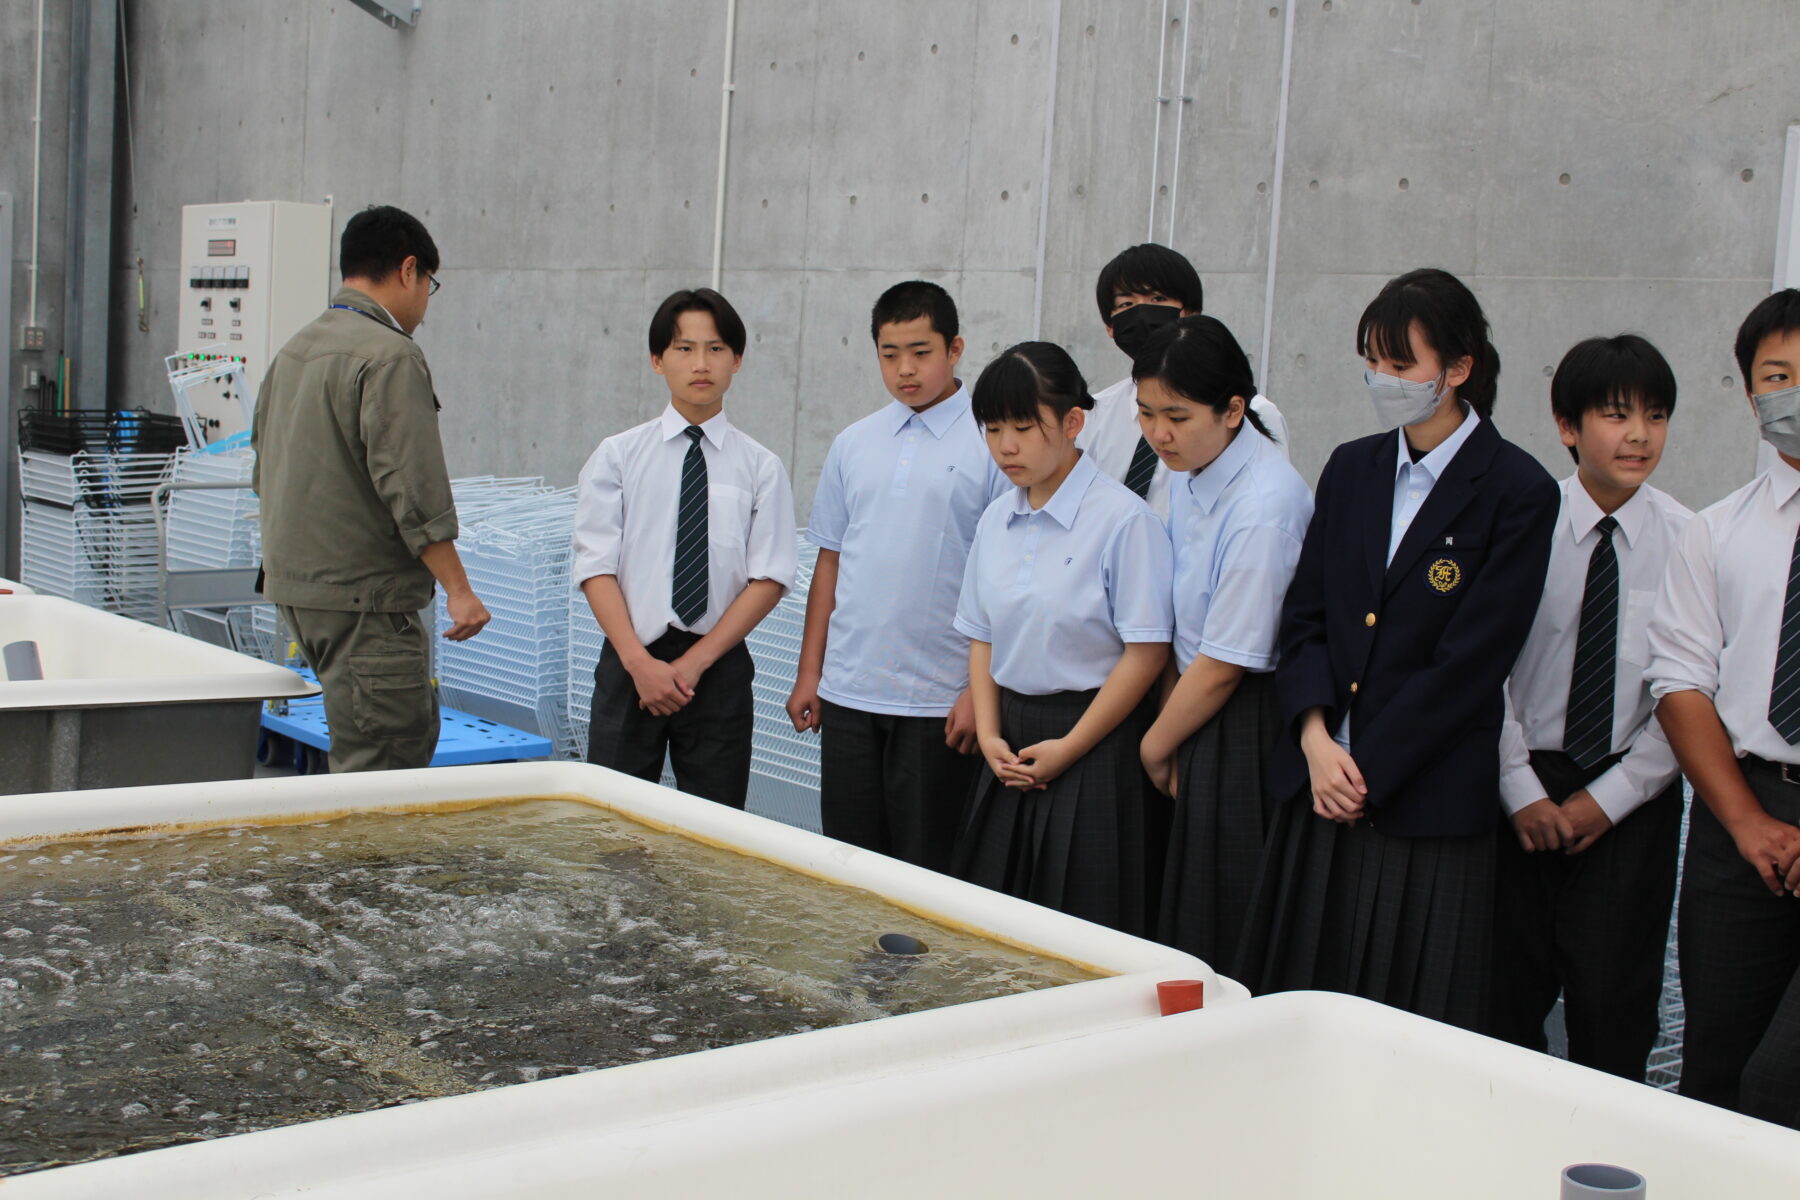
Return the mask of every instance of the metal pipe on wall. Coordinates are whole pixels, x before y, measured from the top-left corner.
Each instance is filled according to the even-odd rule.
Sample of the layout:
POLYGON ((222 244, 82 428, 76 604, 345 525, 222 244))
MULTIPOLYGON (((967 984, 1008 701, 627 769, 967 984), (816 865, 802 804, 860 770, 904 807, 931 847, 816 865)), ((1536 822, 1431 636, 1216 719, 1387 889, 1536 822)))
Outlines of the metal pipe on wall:
POLYGON ((104 409, 108 404, 108 368, 111 260, 113 228, 114 110, 116 101, 118 0, 75 0, 71 6, 69 156, 63 326, 65 377, 81 380, 80 388, 69 386, 64 394, 64 408, 104 409))
POLYGON ((1034 293, 1033 339, 1041 339, 1050 195, 1053 159, 1053 143, 1057 90, 1060 27, 1062 16, 1062 0, 1056 0, 1051 16, 1048 77, 1040 186, 1034 293))
MULTIPOLYGON (((38 318, 37 301, 40 258, 39 237, 42 200, 41 177, 43 88, 44 84, 43 56, 44 42, 45 0, 38 0, 36 22, 36 77, 33 122, 34 136, 32 176, 33 199, 32 203, 31 252, 28 276, 28 325, 35 326, 38 318)), ((7 330, 9 340, 13 331, 7 330)))
POLYGON ((1190 28, 1191 0, 1184 0, 1182 23, 1183 41, 1179 83, 1176 96, 1181 106, 1177 111, 1174 154, 1172 161, 1167 244, 1172 246, 1175 241, 1176 204, 1178 199, 1180 178, 1179 169, 1181 156, 1182 134, 1186 108, 1193 102, 1186 89, 1186 76, 1191 38, 1190 28))
POLYGON ((717 292, 721 284, 728 153, 730 140, 730 120, 734 87, 733 79, 735 31, 737 0, 727 0, 726 26, 724 43, 720 125, 710 286, 717 292))
POLYGON ((1289 0, 1284 15, 1283 47, 1273 172, 1261 340, 1256 377, 1257 384, 1266 390, 1268 386, 1267 374, 1272 342, 1272 326, 1284 171, 1285 139, 1288 115, 1295 20, 1295 0, 1289 0))
POLYGON ((1163 109, 1168 101, 1163 93, 1164 83, 1164 66, 1167 52, 1166 39, 1168 24, 1168 0, 1162 0, 1162 13, 1159 25, 1158 72, 1155 98, 1155 120, 1153 132, 1153 142, 1146 241, 1154 239, 1155 209, 1160 147, 1160 133, 1163 109))

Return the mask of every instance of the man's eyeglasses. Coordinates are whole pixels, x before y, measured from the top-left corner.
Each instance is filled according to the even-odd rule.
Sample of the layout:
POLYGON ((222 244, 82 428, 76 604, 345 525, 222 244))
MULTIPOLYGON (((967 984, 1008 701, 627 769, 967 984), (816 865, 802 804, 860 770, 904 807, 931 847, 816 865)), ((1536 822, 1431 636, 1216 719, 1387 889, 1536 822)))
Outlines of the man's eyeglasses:
POLYGON ((433 296, 437 293, 441 285, 439 279, 434 275, 429 276, 428 297, 433 296))

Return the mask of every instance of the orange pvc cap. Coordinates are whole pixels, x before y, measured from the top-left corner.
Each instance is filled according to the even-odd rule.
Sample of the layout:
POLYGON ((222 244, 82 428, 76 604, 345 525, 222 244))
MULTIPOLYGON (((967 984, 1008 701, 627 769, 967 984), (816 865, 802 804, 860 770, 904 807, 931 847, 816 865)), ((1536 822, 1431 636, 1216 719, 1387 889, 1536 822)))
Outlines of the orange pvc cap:
POLYGON ((1201 1009, 1204 1003, 1204 981, 1196 979, 1182 979, 1158 982, 1157 989, 1161 1014, 1165 1016, 1201 1009))

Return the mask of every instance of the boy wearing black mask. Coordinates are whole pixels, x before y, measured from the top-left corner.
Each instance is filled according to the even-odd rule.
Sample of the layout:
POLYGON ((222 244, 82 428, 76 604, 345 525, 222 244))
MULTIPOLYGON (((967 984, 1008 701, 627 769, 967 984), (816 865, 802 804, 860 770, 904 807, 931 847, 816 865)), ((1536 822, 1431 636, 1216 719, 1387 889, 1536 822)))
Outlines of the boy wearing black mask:
MULTIPOLYGON (((1099 275, 1095 296, 1102 320, 1118 348, 1133 359, 1155 328, 1202 311, 1203 287, 1195 268, 1183 255, 1159 244, 1147 243, 1127 249, 1108 262, 1099 275)), ((1143 437, 1139 427, 1136 388, 1129 371, 1124 379, 1094 395, 1095 405, 1076 443, 1094 459, 1098 467, 1146 499, 1158 516, 1167 519, 1169 471, 1143 437)), ((1276 406, 1259 393, 1249 403, 1284 454, 1288 452, 1288 429, 1276 406)))

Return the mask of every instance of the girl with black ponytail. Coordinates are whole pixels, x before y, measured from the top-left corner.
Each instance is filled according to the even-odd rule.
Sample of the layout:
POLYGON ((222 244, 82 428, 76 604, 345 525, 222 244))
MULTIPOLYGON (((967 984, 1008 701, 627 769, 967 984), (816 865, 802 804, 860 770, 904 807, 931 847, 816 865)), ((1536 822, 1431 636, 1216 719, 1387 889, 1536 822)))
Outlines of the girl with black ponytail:
POLYGON ((1463 284, 1443 270, 1419 269, 1390 280, 1362 314, 1355 338, 1380 432, 1337 447, 1320 476, 1316 506, 1282 613, 1277 690, 1285 730, 1271 766, 1271 787, 1282 805, 1275 814, 1236 973, 1258 991, 1312 988, 1349 992, 1464 1027, 1481 1028, 1490 954, 1503 685, 1531 627, 1543 583, 1561 493, 1537 460, 1502 438, 1492 422, 1499 365, 1479 303, 1463 284))
POLYGON ((954 627, 970 640, 970 682, 979 746, 987 767, 976 784, 956 856, 956 874, 979 884, 1135 934, 1148 933, 1152 863, 1147 786, 1137 747, 1150 720, 1147 696, 1163 670, 1172 630, 1170 546, 1165 528, 1143 500, 1098 468, 1075 444, 1093 400, 1077 367, 1061 347, 1028 341, 1009 348, 985 369, 974 387, 971 406, 995 461, 1015 487, 990 504, 975 528, 954 627))
POLYGON ((1266 767, 1282 726, 1274 686, 1280 606, 1292 578, 1313 506, 1311 493, 1250 405, 1257 391, 1249 363, 1229 329, 1215 318, 1193 315, 1152 333, 1135 360, 1136 403, 1142 435, 1169 469, 1168 518, 1174 557, 1174 668, 1162 710, 1141 743, 1142 762, 1158 791, 1173 800, 1156 929, 1156 938, 1223 967, 1235 956, 1273 807, 1265 798, 1266 767))

